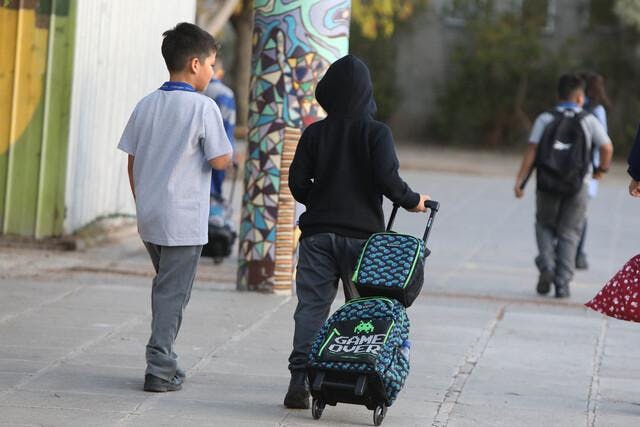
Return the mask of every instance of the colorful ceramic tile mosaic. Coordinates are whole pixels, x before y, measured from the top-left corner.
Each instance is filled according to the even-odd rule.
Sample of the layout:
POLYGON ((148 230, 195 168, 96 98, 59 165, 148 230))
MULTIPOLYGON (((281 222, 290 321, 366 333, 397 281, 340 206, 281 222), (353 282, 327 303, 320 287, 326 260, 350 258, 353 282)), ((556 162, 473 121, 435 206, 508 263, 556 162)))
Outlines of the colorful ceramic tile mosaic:
MULTIPOLYGON (((249 117, 248 154, 245 168, 243 206, 240 230, 240 243, 238 285, 241 289, 270 291, 274 290, 276 226, 280 202, 282 156, 284 147, 285 128, 302 129, 325 115, 315 99, 314 92, 316 85, 330 64, 347 53, 350 10, 350 0, 256 0, 250 108, 249 117)), ((296 247, 291 247, 292 256, 296 247)))

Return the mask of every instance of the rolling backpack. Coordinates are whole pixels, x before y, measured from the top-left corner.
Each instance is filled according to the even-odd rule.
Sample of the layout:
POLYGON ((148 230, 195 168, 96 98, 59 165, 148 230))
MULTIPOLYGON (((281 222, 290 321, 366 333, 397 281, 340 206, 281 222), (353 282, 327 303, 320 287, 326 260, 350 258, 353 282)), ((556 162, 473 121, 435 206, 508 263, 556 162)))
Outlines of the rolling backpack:
POLYGON ((212 197, 210 201, 210 206, 208 222, 208 243, 203 246, 201 256, 213 258, 214 263, 218 264, 231 254, 233 246, 237 237, 237 231, 233 219, 233 199, 235 194, 235 190, 237 175, 237 165, 234 164, 231 185, 228 200, 226 200, 222 197, 212 197))
POLYGON ((388 407, 394 403, 409 374, 409 320, 405 308, 415 300, 422 286, 424 259, 430 252, 425 246, 439 203, 435 201, 429 201, 426 206, 431 210, 422 240, 413 236, 394 233, 390 231, 399 207, 395 204, 385 233, 373 234, 362 249, 354 279, 360 280, 356 285, 360 294, 370 295, 350 300, 340 308, 325 322, 315 338, 309 355, 308 372, 312 397, 312 417, 319 420, 326 405, 334 406, 339 402, 363 405, 373 411, 374 425, 380 425, 384 419, 388 407))
POLYGON ((409 321, 404 306, 395 300, 382 297, 365 297, 351 300, 338 309, 325 323, 313 343, 309 356, 309 367, 308 371, 313 398, 312 413, 314 418, 319 418, 326 404, 335 405, 339 402, 361 404, 374 411, 374 424, 379 425, 386 414, 386 408, 393 404, 409 373, 409 359, 399 350, 407 343, 409 335, 409 321))

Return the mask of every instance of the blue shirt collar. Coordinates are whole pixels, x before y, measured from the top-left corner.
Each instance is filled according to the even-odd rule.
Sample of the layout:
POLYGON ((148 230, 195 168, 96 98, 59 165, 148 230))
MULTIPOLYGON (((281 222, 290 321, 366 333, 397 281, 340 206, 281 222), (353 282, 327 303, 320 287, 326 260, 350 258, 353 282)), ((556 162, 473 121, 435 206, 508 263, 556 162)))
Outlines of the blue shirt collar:
POLYGON ((557 108, 566 109, 579 109, 580 107, 575 102, 563 101, 562 102, 558 102, 556 106, 557 108))
POLYGON ((189 84, 184 82, 174 81, 166 81, 158 90, 169 91, 179 91, 196 92, 195 88, 189 84))

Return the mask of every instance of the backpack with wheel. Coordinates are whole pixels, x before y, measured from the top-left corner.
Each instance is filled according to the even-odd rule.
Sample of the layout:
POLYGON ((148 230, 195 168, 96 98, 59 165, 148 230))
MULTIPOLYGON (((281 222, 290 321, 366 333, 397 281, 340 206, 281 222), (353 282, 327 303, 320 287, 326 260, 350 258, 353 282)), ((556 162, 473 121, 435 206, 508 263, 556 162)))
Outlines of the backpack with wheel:
POLYGON ((423 239, 390 232, 399 206, 394 207, 386 232, 373 235, 364 246, 358 263, 361 274, 354 274, 354 279, 360 277, 362 282, 357 284, 359 291, 364 290, 372 295, 350 300, 341 307, 326 321, 314 340, 309 356, 308 372, 312 398, 312 417, 319 420, 326 405, 335 406, 338 402, 362 405, 373 411, 374 425, 380 425, 383 421, 388 407, 394 403, 409 374, 409 330, 410 324, 405 307, 411 304, 422 287, 423 274, 413 270, 423 268, 425 258, 429 253, 425 246, 434 217, 439 208, 438 202, 428 201, 430 213, 423 239), (362 273, 374 264, 381 275, 375 277, 362 273), (398 249, 385 251, 385 245, 398 249), (405 263, 412 263, 413 269, 406 267, 405 263))
POLYGON ((230 255, 237 236, 235 225, 233 221, 233 199, 234 197, 238 166, 234 163, 233 167, 234 173, 232 179, 228 201, 220 196, 212 197, 210 203, 210 208, 208 222, 208 243, 203 246, 201 256, 213 258, 215 264, 221 263, 224 259, 230 255))

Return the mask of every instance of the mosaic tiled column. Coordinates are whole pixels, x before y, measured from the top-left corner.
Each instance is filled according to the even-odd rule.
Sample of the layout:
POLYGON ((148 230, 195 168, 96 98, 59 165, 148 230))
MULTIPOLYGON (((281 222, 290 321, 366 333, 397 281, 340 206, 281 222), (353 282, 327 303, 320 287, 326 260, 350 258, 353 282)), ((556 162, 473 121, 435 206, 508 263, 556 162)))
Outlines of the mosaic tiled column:
POLYGON ((314 93, 316 85, 330 64, 348 53, 348 35, 350 15, 350 0, 256 0, 252 63, 253 69, 249 115, 248 153, 245 168, 243 205, 241 217, 238 280, 238 289, 272 292, 290 292, 296 242, 294 235, 295 204, 288 190, 286 175, 300 134, 304 127, 323 117, 325 113, 315 101, 314 93))

